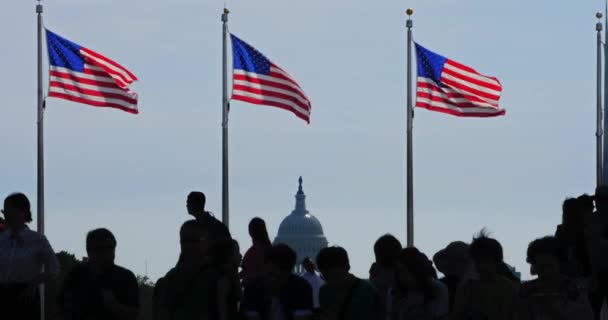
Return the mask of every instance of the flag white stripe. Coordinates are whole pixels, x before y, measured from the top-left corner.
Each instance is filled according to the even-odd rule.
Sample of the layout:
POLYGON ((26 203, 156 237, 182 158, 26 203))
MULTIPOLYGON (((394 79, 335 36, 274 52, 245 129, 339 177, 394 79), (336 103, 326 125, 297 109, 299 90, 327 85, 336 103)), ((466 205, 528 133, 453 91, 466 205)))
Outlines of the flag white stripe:
POLYGON ((49 81, 57 82, 78 87, 85 89, 97 91, 104 93, 118 94, 132 99, 138 99, 131 92, 121 88, 115 87, 117 88, 111 88, 93 85, 83 83, 59 77, 51 76, 49 81))
MULTIPOLYGON (((479 96, 473 93, 459 89, 460 88, 442 86, 441 88, 444 92, 448 93, 452 93, 459 94, 467 96, 472 96, 482 100, 494 106, 494 107, 498 107, 499 100, 494 100, 479 96)), ((431 79, 422 77, 418 77, 418 82, 420 82, 433 85, 439 87, 439 85, 431 79)))
POLYGON ((234 80, 233 83, 235 85, 240 85, 251 88, 261 90, 269 91, 278 93, 290 96, 295 98, 303 104, 306 105, 309 103, 307 99, 296 92, 275 87, 267 85, 262 85, 257 83, 251 82, 244 80, 234 80))
POLYGON ((240 69, 236 69, 233 71, 235 75, 242 75, 255 79, 269 81, 280 84, 284 85, 289 86, 299 93, 301 96, 306 97, 306 96, 301 89, 296 85, 289 81, 276 77, 269 76, 245 71, 240 69))
POLYGON ((470 72, 466 70, 461 69, 447 62, 446 64, 445 62, 444 68, 460 74, 464 76, 490 84, 490 85, 501 86, 501 84, 497 81, 491 78, 478 74, 470 72))
POLYGON ((126 83, 127 85, 134 81, 134 79, 130 77, 130 75, 123 69, 115 66, 102 59, 100 59, 89 54, 84 51, 81 50, 81 54, 86 57, 96 62, 97 63, 102 65, 113 71, 114 72, 107 72, 113 75, 118 76, 121 80, 122 81, 126 83))
MULTIPOLYGON (((441 76, 443 78, 451 80, 465 86, 470 88, 476 90, 486 93, 489 95, 493 96, 493 99, 498 99, 500 96, 500 91, 498 91, 485 87, 472 83, 462 79, 443 72, 441 76)), ((464 91, 466 89, 459 89, 464 91)), ((483 98, 486 99, 490 99, 488 98, 483 98)), ((456 88, 454 89, 458 89, 460 88, 456 88)), ((469 94, 473 94, 475 93, 471 93, 469 94)), ((479 97, 482 98, 484 97, 479 97)))
POLYGON ((86 69, 93 71, 104 72, 108 73, 102 68, 88 63, 85 63, 85 69, 86 69))
POLYGON ((87 74, 80 72, 74 71, 70 69, 62 67, 50 66, 50 70, 52 71, 56 71, 74 77, 102 82, 107 83, 115 83, 114 79, 110 77, 104 77, 95 75, 87 74))
POLYGON ((455 103, 468 103, 480 106, 480 107, 484 107, 496 109, 497 107, 491 104, 483 102, 475 102, 471 100, 464 98, 457 98, 449 97, 446 93, 436 90, 429 88, 418 87, 416 92, 431 94, 429 95, 440 97, 447 100, 451 101, 455 103))
POLYGON ((271 64, 270 71, 276 73, 277 73, 281 75, 292 82, 292 86, 293 85, 302 90, 303 90, 291 76, 281 69, 272 65, 271 64))
POLYGON ((109 98, 91 95, 85 94, 75 91, 58 87, 52 86, 49 88, 49 92, 59 93, 74 97, 88 100, 101 103, 110 103, 120 105, 126 108, 130 109, 137 110, 137 105, 129 103, 119 99, 109 98))
POLYGON ((454 105, 442 102, 434 101, 424 98, 418 97, 416 101, 419 102, 431 105, 432 106, 447 109, 453 110, 463 114, 488 113, 501 113, 504 111, 500 109, 490 108, 461 108, 454 105))
POLYGON ((275 97, 267 96, 240 90, 233 90, 233 96, 238 95, 251 98, 265 101, 269 101, 279 103, 291 108, 295 111, 303 115, 308 117, 311 113, 307 110, 302 108, 297 104, 295 102, 275 97))

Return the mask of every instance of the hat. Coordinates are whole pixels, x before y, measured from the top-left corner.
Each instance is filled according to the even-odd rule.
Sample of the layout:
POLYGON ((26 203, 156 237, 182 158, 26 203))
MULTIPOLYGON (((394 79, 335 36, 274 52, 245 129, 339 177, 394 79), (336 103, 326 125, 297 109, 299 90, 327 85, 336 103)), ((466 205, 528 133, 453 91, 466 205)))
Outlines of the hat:
POLYGON ((445 248, 436 253, 433 257, 433 261, 439 271, 445 275, 455 275, 462 276, 471 264, 471 259, 469 253, 469 245, 461 241, 457 241, 451 243, 445 248))

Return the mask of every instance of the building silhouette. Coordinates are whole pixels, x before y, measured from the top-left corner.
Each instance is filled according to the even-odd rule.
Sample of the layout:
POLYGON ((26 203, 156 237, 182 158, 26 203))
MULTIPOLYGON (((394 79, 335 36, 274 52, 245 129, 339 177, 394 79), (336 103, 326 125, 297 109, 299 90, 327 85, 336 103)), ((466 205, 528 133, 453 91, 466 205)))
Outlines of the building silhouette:
POLYGON ((303 181, 301 176, 299 179, 299 187, 295 197, 296 199, 295 209, 281 222, 277 235, 273 243, 283 243, 289 245, 297 254, 297 263, 295 272, 300 273, 304 271, 301 265, 302 261, 305 257, 309 257, 315 260, 318 253, 321 249, 328 246, 328 242, 324 234, 322 226, 318 219, 307 210, 305 201, 306 197, 302 186, 303 181))

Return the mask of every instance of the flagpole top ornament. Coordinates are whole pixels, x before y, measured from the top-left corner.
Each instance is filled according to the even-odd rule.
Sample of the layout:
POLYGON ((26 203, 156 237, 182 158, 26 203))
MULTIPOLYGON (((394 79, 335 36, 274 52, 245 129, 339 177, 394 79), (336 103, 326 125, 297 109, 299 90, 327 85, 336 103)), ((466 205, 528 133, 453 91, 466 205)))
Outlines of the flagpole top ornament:
POLYGON ((223 12, 225 13, 223 14, 229 14, 230 13, 229 9, 225 8, 224 8, 223 12))
POLYGON ((412 16, 414 12, 415 11, 411 8, 409 8, 406 10, 406 14, 409 16, 412 16))
POLYGON ((603 17, 603 13, 601 12, 597 12, 596 14, 596 18, 598 19, 602 19, 603 17))

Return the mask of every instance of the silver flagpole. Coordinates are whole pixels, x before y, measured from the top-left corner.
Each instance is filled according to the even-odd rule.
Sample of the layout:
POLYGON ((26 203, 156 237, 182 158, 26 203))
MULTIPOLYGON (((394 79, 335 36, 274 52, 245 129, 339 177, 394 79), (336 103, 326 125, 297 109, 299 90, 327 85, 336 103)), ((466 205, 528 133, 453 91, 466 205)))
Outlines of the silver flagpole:
MULTIPOLYGON (((608 32, 605 32, 604 51, 604 106, 603 104, 604 110, 608 110, 608 99, 606 99, 608 91, 608 50, 605 49, 608 44, 608 32)), ((608 151, 608 140, 602 137, 602 172, 608 172, 608 163, 605 162, 608 161, 608 155, 604 154, 608 151)), ((608 119, 604 114, 603 119, 602 128, 608 128, 608 119)), ((602 178, 601 185, 608 185, 608 181, 606 181, 607 175, 602 174, 602 178)), ((606 13, 605 11, 606 24, 608 27, 608 1, 606 1, 606 13)))
MULTIPOLYGON (((38 44, 37 53, 37 130, 38 138, 37 145, 38 149, 37 156, 37 231, 41 234, 45 234, 44 225, 44 174, 44 137, 43 132, 44 116, 44 106, 42 68, 43 32, 43 7, 40 0, 36 6, 37 20, 37 40, 38 44)), ((40 319, 44 320, 45 316, 45 289, 43 283, 40 286, 40 319)))
POLYGON ((602 30, 603 28, 601 20, 603 16, 600 11, 596 15, 599 21, 596 25, 597 37, 597 120, 596 143, 596 159, 597 165, 596 170, 597 182, 597 186, 601 185, 603 181, 603 134, 602 95, 602 30))
POLYGON ((222 148, 222 221, 228 228, 229 224, 229 176, 228 145, 228 125, 229 103, 228 97, 227 50, 228 24, 227 26, 229 10, 225 8, 224 9, 221 19, 223 23, 223 99, 222 108, 223 112, 222 129, 222 139, 223 143, 222 148))
POLYGON ((412 92, 412 66, 411 62, 412 56, 412 32, 413 22, 411 18, 413 12, 412 8, 407 10, 408 19, 406 23, 407 31, 407 247, 414 247, 414 214, 413 169, 413 142, 412 138, 413 126, 413 117, 412 92))

